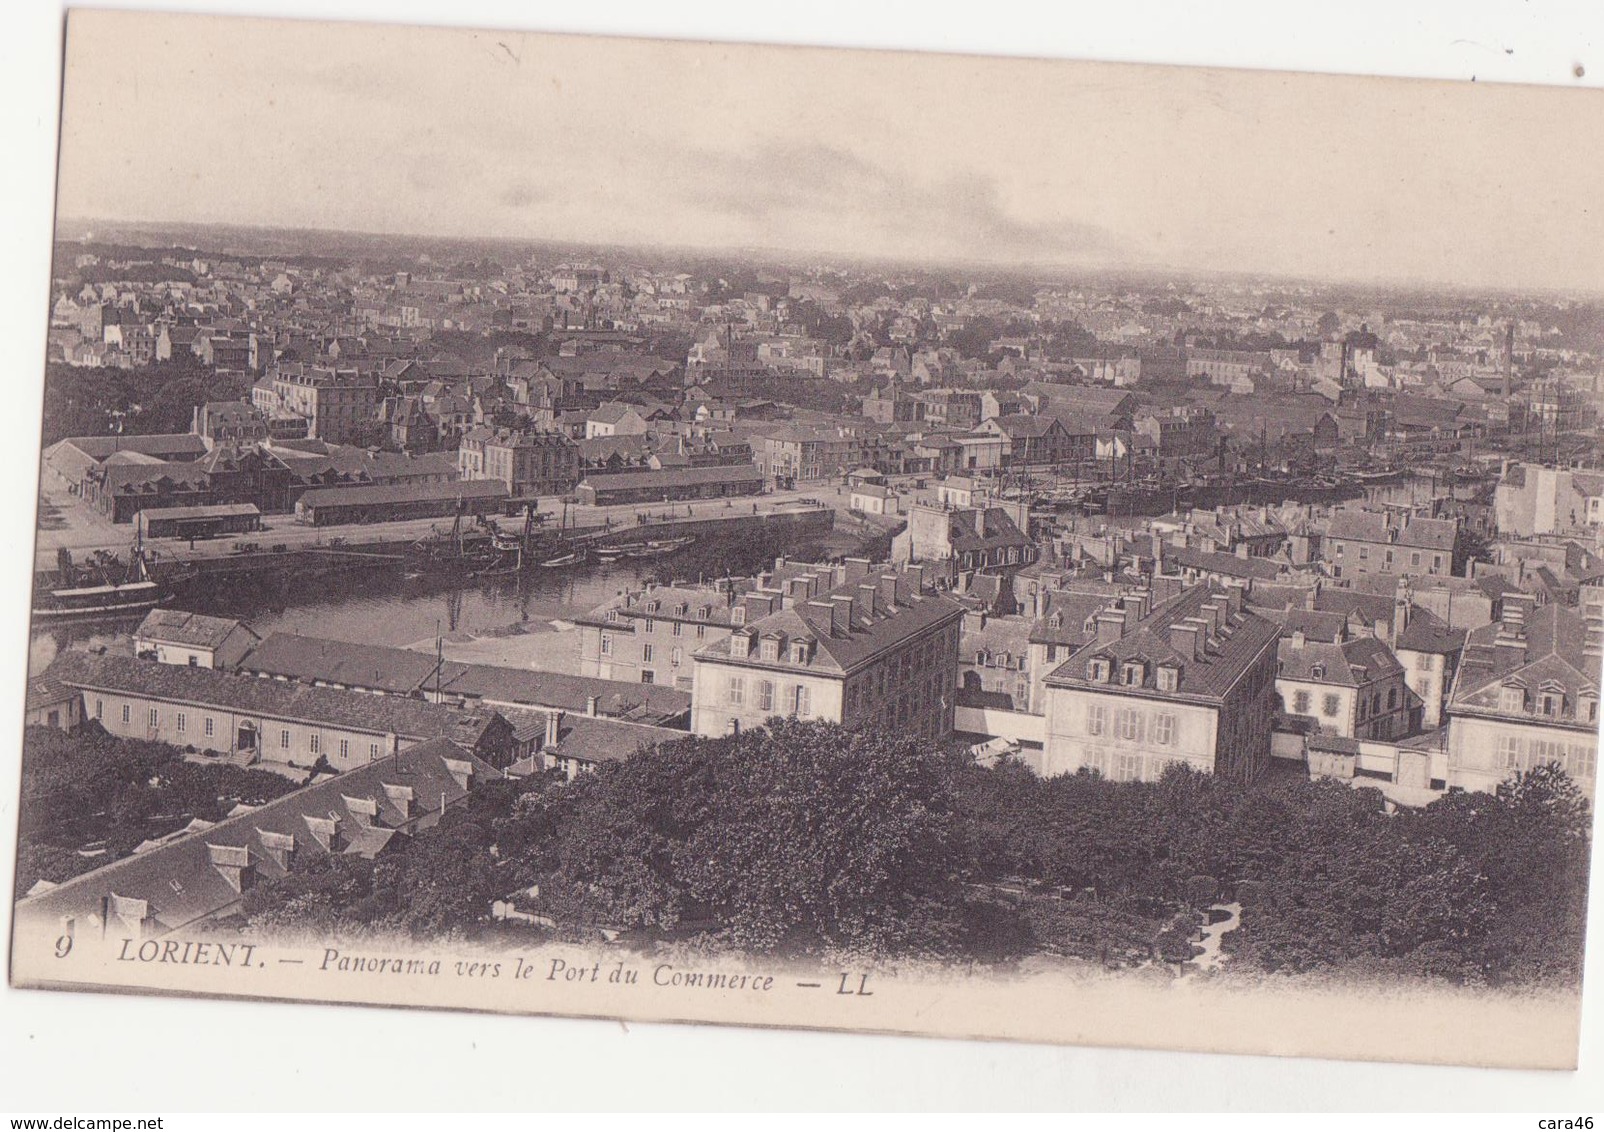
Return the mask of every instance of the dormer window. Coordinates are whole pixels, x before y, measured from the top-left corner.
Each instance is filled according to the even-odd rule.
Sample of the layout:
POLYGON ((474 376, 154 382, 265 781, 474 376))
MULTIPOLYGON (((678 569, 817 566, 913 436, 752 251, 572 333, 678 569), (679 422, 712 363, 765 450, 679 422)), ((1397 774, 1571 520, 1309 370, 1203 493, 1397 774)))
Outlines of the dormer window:
POLYGON ((619 614, 618 609, 614 608, 608 610, 606 614, 606 619, 611 622, 616 622, 619 618, 619 614))
POLYGON ((1057 630, 1062 628, 1063 624, 1063 617, 1061 612, 1054 612, 1049 619, 1049 624, 1052 629, 1057 630))
POLYGON ((1311 679, 1318 681, 1324 680, 1326 676, 1326 667, 1322 664, 1316 664, 1311 667, 1311 679))
POLYGON ((1504 685, 1500 691, 1500 706, 1501 710, 1513 712, 1523 712, 1526 707, 1526 694, 1525 689, 1517 685, 1504 685))
POLYGON ((761 641, 761 659, 768 661, 778 661, 780 652, 781 644, 777 638, 767 637, 761 641))
POLYGON ((744 605, 735 605, 731 611, 731 621, 732 625, 739 626, 744 625, 746 620, 746 611, 744 605))
POLYGON ((675 616, 682 617, 686 615, 688 608, 687 603, 682 603, 677 604, 675 611, 675 616))
POLYGON ((1156 678, 1158 690, 1166 692, 1175 692, 1178 688, 1179 668, 1173 665, 1165 665, 1158 666, 1156 678))
POLYGON ((799 638, 792 641, 790 652, 792 662, 798 664, 805 664, 809 662, 811 650, 811 642, 804 638, 799 638))
POLYGON ((651 613, 656 613, 659 608, 659 601, 655 599, 646 602, 646 612, 651 613))
POLYGON ((696 615, 697 619, 701 621, 707 621, 710 615, 710 606, 703 605, 698 608, 696 615))
POLYGON ((1145 665, 1139 661, 1126 662, 1122 667, 1121 682, 1127 686, 1139 686, 1144 682, 1145 672, 1145 665))
POLYGON ((1102 683, 1109 682, 1111 671, 1111 663, 1107 658, 1095 657, 1088 662, 1088 678, 1091 682, 1102 683))

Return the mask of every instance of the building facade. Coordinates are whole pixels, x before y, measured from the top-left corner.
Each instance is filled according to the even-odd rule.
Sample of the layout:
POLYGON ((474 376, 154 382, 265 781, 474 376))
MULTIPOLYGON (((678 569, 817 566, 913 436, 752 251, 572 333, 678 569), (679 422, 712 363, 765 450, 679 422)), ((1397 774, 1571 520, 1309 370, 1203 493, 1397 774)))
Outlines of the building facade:
POLYGON ((939 741, 952 733, 963 606, 931 585, 921 566, 871 568, 859 560, 842 565, 800 568, 781 565, 737 606, 730 638, 696 651, 691 730, 703 736, 727 735, 736 727, 753 728, 776 716, 825 720, 851 727, 882 726, 897 735, 939 741))
POLYGON ((1117 780, 1155 781, 1172 762, 1245 782, 1255 780, 1268 765, 1274 711, 1278 626, 1242 608, 1239 590, 1204 585, 1193 588, 1147 612, 1145 595, 1131 595, 1096 616, 1097 636, 1046 678, 1047 741, 1035 769, 1047 776, 1090 769, 1117 780))

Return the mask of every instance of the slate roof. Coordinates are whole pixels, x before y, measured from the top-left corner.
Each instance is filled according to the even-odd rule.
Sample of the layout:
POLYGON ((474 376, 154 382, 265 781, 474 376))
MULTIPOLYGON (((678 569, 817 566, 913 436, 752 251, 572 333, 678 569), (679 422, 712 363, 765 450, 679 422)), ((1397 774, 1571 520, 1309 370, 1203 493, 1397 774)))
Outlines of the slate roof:
POLYGON ((1170 627, 1183 620, 1199 616, 1202 606, 1212 598, 1228 599, 1225 589, 1211 583, 1194 586, 1159 606, 1117 641, 1101 643, 1094 640, 1082 647, 1045 679, 1053 687, 1103 689, 1114 693, 1219 703, 1258 657, 1275 644, 1280 628, 1274 623, 1249 611, 1241 611, 1230 617, 1228 627, 1211 639, 1203 658, 1184 658, 1170 645, 1170 627), (1088 662, 1095 656, 1111 659, 1116 673, 1126 660, 1144 660, 1152 666, 1167 662, 1181 667, 1176 692, 1158 692, 1154 686, 1154 674, 1150 672, 1145 687, 1095 683, 1088 678, 1088 662))
POLYGON ((1075 593, 1053 592, 1048 595, 1045 613, 1034 621, 1029 632, 1029 641, 1033 643, 1064 645, 1079 648, 1096 633, 1086 631, 1085 623, 1088 618, 1109 605, 1110 600, 1107 596, 1075 593))
POLYGON ((1545 723, 1549 718, 1527 712, 1511 713, 1501 708, 1501 688, 1510 682, 1526 688, 1529 702, 1534 702, 1546 686, 1557 689, 1565 697, 1565 709, 1553 722, 1595 730, 1598 723, 1577 717, 1577 702, 1585 695, 1597 696, 1600 682, 1599 659, 1586 655, 1588 628, 1582 615, 1551 602, 1524 616, 1525 653, 1517 656, 1497 647, 1499 634, 1510 622, 1488 624, 1470 632, 1450 700, 1449 710, 1545 723))
MULTIPOLYGON (((241 897, 217 864, 246 864, 261 880, 281 877, 308 858, 336 854, 373 858, 398 837, 408 836, 422 820, 461 800, 476 783, 502 777, 495 769, 443 740, 420 744, 301 789, 236 816, 141 853, 121 859, 18 902, 16 915, 31 922, 54 923, 71 916, 88 928, 90 916, 104 916, 107 898, 126 911, 142 902, 149 925, 146 934, 163 934, 233 908, 241 897), (472 768, 466 788, 459 779, 460 770, 472 768)), ((139 937, 137 926, 118 923, 113 918, 107 930, 139 937)))
POLYGON ((498 715, 493 710, 450 707, 399 696, 375 695, 188 666, 169 665, 145 660, 64 650, 47 671, 66 685, 85 689, 146 696, 169 702, 223 708, 244 714, 333 726, 382 736, 392 734, 413 741, 444 737, 470 745, 477 743, 498 715))
POLYGON ((1166 562, 1173 562, 1181 566, 1204 572, 1259 581, 1268 581, 1279 577, 1283 571, 1281 566, 1274 561, 1264 558, 1244 557, 1229 553, 1208 551, 1187 547, 1166 547, 1163 556, 1166 562))
POLYGON ((434 655, 406 649, 329 640, 289 633, 273 633, 255 647, 239 666, 242 671, 309 683, 317 681, 354 687, 375 688, 394 695, 408 695, 422 688, 433 676, 437 663, 434 655))
POLYGON ((216 617, 176 610, 155 609, 148 613, 135 631, 134 638, 202 648, 218 648, 236 631, 245 627, 235 619, 216 617))
POLYGON ((773 635, 789 640, 801 637, 815 642, 815 656, 805 665, 791 661, 783 647, 778 660, 762 660, 758 655, 744 656, 735 651, 742 634, 697 649, 695 658, 768 669, 846 674, 926 630, 961 619, 964 606, 949 594, 927 591, 907 595, 907 600, 890 611, 879 605, 880 612, 869 618, 854 616, 847 634, 831 637, 829 613, 810 602, 829 602, 834 595, 854 596, 859 585, 873 582, 887 572, 877 571, 822 593, 808 601, 747 623, 745 630, 761 637, 773 635))
POLYGON ((986 507, 984 511, 984 534, 979 533, 976 524, 976 509, 962 509, 951 512, 949 518, 949 538, 952 549, 955 553, 992 550, 999 547, 1018 546, 1022 547, 1034 545, 1031 539, 1019 529, 1006 510, 999 507, 986 507))
POLYGON ((186 456, 199 457, 207 451, 204 440, 190 433, 174 434, 121 435, 70 437, 58 443, 70 445, 98 463, 117 451, 130 451, 158 457, 186 456))
POLYGON ((1415 605, 1410 607, 1407 625, 1396 638, 1396 649, 1437 654, 1457 654, 1464 648, 1467 637, 1467 630, 1451 628, 1427 609, 1415 605))
POLYGON ((1332 644, 1310 641, 1297 648, 1289 638, 1282 638, 1278 646, 1279 676, 1286 679, 1348 687, 1361 687, 1401 672, 1402 667, 1385 643, 1372 637, 1359 637, 1342 643, 1332 644))
POLYGON ((1394 545, 1407 548, 1451 552, 1456 541, 1458 526, 1454 520, 1408 517, 1389 529, 1383 514, 1348 508, 1339 508, 1332 513, 1326 528, 1326 540, 1345 540, 1394 545))
POLYGON ((315 508, 319 506, 374 505, 420 501, 436 501, 460 499, 469 504, 499 501, 509 496, 506 484, 498 480, 462 480, 447 482, 418 482, 387 484, 368 484, 356 486, 311 489, 301 495, 297 507, 315 508))
POLYGON ((691 486, 715 483, 762 483, 763 470, 754 464, 743 465, 728 465, 618 472, 614 473, 591 472, 586 474, 581 486, 588 485, 595 491, 642 489, 662 487, 691 486))

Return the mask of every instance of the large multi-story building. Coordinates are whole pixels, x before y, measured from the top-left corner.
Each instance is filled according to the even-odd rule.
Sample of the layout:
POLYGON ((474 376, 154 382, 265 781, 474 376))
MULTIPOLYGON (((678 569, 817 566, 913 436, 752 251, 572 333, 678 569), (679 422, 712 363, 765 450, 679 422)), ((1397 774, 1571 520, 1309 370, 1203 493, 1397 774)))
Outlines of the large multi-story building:
POLYGON ((1046 743, 1034 766, 1043 775, 1073 773, 1085 767, 1117 780, 1156 780, 1172 762, 1246 782, 1257 778, 1268 765, 1274 711, 1278 625, 1241 607, 1241 590, 1209 584, 1194 587, 1148 611, 1145 594, 1127 595, 1118 607, 1096 613, 1096 637, 1046 677, 1046 743))
POLYGON ((782 563, 737 605, 729 638, 696 651, 691 730, 706 736, 728 735, 734 726, 755 727, 776 716, 825 720, 853 727, 877 726, 894 735, 940 740, 952 732, 963 605, 930 584, 922 565, 872 567, 858 559, 841 565, 808 567, 782 563))
POLYGON ((980 573, 1006 577, 1037 561, 1041 549, 1018 525, 1005 506, 983 505, 972 507, 931 506, 919 504, 908 509, 906 530, 894 538, 892 557, 898 561, 925 562, 949 580, 980 573))
POLYGON ((1310 641, 1299 629, 1279 641, 1276 687, 1284 711, 1315 722, 1322 733, 1352 739, 1390 740, 1404 737, 1419 729, 1421 702, 1408 686, 1405 669, 1384 642, 1368 635, 1335 642, 1310 641))
POLYGON ((579 457, 577 445, 562 433, 497 429, 480 426, 463 435, 458 451, 458 466, 460 477, 467 480, 493 479, 506 483, 510 496, 518 498, 566 494, 579 480, 579 457))
POLYGON ((1321 546, 1322 556, 1336 578, 1347 578, 1369 573, 1414 575, 1456 575, 1461 565, 1460 529, 1457 520, 1398 515, 1391 511, 1377 512, 1342 507, 1332 513, 1321 546))
POLYGON ((698 649, 725 640, 733 625, 733 603, 730 591, 716 587, 649 586, 643 590, 628 591, 574 621, 580 633, 580 675, 608 680, 668 684, 689 692, 693 682, 692 654, 698 649))
POLYGON ((378 396, 376 383, 356 370, 296 365, 282 368, 272 375, 270 383, 260 383, 253 391, 253 403, 267 411, 280 407, 308 420, 308 436, 334 443, 352 443, 360 440, 362 427, 377 419, 378 396))
POLYGON ((1426 608, 1404 603, 1394 617, 1394 652, 1405 671, 1406 683, 1422 702, 1421 728, 1433 731, 1443 723, 1443 709, 1454 680, 1467 636, 1466 630, 1450 626, 1426 608), (1403 624, 1396 624, 1401 616, 1403 624))
POLYGON ((1594 795, 1598 744, 1599 658, 1589 647, 1588 625, 1581 614, 1552 602, 1532 611, 1529 601, 1516 601, 1506 594, 1501 621, 1471 631, 1446 709, 1449 722, 1448 787, 1491 792, 1508 777, 1550 762, 1558 763, 1589 797, 1594 795))

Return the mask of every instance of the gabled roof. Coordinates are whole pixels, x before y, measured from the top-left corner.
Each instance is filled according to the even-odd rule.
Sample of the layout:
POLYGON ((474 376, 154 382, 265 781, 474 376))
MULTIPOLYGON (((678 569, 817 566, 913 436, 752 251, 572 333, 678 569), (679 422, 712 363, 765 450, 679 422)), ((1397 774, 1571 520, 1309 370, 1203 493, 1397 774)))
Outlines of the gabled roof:
POLYGON ((1031 643, 1062 645, 1078 648, 1086 643, 1096 632, 1086 630, 1086 620, 1110 604, 1108 596, 1054 591, 1048 595, 1045 614, 1034 621, 1028 636, 1031 643))
POLYGON ((1358 637, 1342 643, 1332 644, 1309 641, 1298 647, 1288 638, 1282 638, 1278 646, 1279 676, 1286 679, 1348 687, 1361 687, 1401 672, 1402 667, 1386 644, 1373 637, 1358 637))
POLYGON ((497 712, 481 708, 457 708, 405 697, 360 693, 196 667, 163 664, 134 658, 96 655, 70 650, 59 654, 47 673, 66 685, 83 689, 146 696, 172 703, 219 708, 264 717, 340 727, 377 736, 394 735, 413 741, 444 737, 468 746, 478 743, 498 720, 497 712))
POLYGON ((217 648, 236 632, 243 631, 253 639, 257 636, 239 620, 216 617, 176 610, 156 609, 147 614, 134 633, 135 638, 202 648, 217 648))

